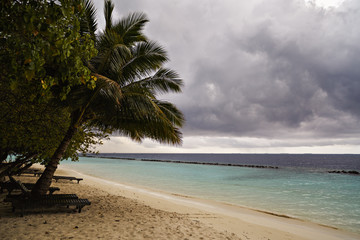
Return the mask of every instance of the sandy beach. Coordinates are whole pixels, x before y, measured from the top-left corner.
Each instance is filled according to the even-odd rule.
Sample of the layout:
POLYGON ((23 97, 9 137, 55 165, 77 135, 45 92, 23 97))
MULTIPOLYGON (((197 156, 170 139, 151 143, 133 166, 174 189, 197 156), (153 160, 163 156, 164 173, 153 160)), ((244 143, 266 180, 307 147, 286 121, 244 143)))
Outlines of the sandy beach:
MULTIPOLYGON (((326 239, 331 240, 360 239, 360 236, 337 229, 283 216, 278 216, 254 210, 231 205, 187 197, 138 187, 127 184, 116 183, 86 175, 63 168, 57 170, 56 175, 68 175, 85 178, 79 183, 62 180, 51 184, 61 189, 58 193, 75 193, 81 198, 88 198, 92 205, 84 207, 81 213, 77 213, 74 209, 41 210, 29 212, 23 217, 19 217, 18 212, 12 213, 10 204, 3 202, 6 193, 0 195, 0 233, 1 239, 251 239, 278 240, 292 239, 296 240, 305 239, 326 239)), ((37 178, 29 175, 16 178, 24 182, 35 182, 37 178)))

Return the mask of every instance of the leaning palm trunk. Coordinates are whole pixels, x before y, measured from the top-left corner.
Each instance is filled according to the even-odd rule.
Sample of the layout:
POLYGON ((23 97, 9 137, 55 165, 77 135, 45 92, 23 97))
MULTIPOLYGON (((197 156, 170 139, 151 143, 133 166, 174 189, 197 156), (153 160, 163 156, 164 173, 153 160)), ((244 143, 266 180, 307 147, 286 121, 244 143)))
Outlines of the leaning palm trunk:
POLYGON ((51 185, 52 179, 59 163, 71 141, 77 130, 76 126, 71 125, 68 129, 62 141, 58 147, 50 160, 47 164, 43 173, 36 183, 33 189, 32 190, 32 196, 36 197, 37 196, 41 195, 45 195, 51 185))

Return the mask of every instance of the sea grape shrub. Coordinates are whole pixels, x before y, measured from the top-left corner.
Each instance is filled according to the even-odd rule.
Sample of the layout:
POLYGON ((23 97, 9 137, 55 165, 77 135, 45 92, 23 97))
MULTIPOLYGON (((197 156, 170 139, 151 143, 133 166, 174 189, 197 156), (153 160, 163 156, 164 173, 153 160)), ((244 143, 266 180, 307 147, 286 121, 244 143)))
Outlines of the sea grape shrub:
MULTIPOLYGON (((96 85, 96 78, 92 76, 85 63, 98 53, 89 34, 80 34, 80 23, 84 13, 84 7, 82 1, 70 0, 51 1, 43 0, 0 0, 0 7, 0 147, 0 163, 10 154, 23 155, 36 155, 38 160, 45 160, 50 157, 61 140, 70 123, 69 112, 66 103, 69 93, 72 89, 81 86, 85 86, 90 89, 94 89, 96 85)), ((105 136, 84 128, 78 132, 78 137, 74 138, 73 147, 68 150, 64 157, 77 158, 77 150, 86 151, 89 146, 105 136)))
POLYGON ((90 36, 86 34, 80 36, 80 19, 83 13, 83 7, 80 1, 74 1, 64 0, 60 1, 32 0, 21 0, 17 1, 9 0, 1 0, 0 20, 1 64, 2 64, 1 77, 2 85, 8 84, 11 91, 18 92, 25 88, 31 88, 32 92, 29 96, 30 99, 56 97, 63 101, 73 86, 84 85, 94 89, 96 79, 90 75, 90 70, 83 64, 97 54, 96 50, 90 36))

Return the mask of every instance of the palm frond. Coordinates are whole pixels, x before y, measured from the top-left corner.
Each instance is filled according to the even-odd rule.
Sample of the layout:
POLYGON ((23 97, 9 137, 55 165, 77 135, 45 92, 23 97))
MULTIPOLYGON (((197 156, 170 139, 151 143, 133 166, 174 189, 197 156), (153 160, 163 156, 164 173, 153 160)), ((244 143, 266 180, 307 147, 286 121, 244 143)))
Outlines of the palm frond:
POLYGON ((104 96, 108 96, 105 98, 111 99, 116 102, 117 106, 118 105, 120 104, 120 100, 123 96, 122 95, 122 91, 121 87, 117 82, 102 75, 94 73, 93 75, 97 78, 97 84, 95 90, 95 91, 100 92, 101 95, 104 96))
POLYGON ((111 0, 105 0, 104 11, 104 13, 106 25, 105 31, 110 30, 112 27, 112 14, 114 7, 114 6, 111 0))
POLYGON ((176 72, 170 69, 162 68, 160 68, 153 76, 134 82, 129 84, 125 86, 124 85, 124 89, 131 88, 135 86, 148 89, 155 95, 160 92, 160 93, 177 92, 181 92, 181 87, 183 86, 183 82, 182 80, 176 72))
POLYGON ((121 105, 121 99, 123 98, 123 94, 121 88, 117 82, 104 76, 98 74, 94 74, 95 77, 97 77, 97 83, 96 87, 93 91, 92 97, 88 106, 89 111, 93 112, 95 114, 102 114, 102 112, 107 111, 111 112, 113 108, 119 108, 121 105))
POLYGON ((134 80, 143 78, 146 76, 150 75, 155 71, 159 69, 164 63, 168 61, 168 57, 166 52, 158 43, 153 41, 147 42, 142 42, 138 44, 131 49, 132 54, 132 58, 128 60, 126 64, 122 66, 119 66, 123 75, 122 77, 127 80, 134 81, 134 80))
POLYGON ((105 69, 110 67, 112 69, 107 69, 108 73, 113 72, 113 73, 118 71, 118 65, 124 65, 127 61, 127 59, 131 58, 131 52, 129 48, 125 45, 123 43, 119 36, 111 31, 107 31, 99 37, 98 45, 97 47, 99 51, 97 56, 91 60, 92 63, 95 67, 97 72, 102 73, 100 74, 105 74, 105 69))
POLYGON ((85 115, 95 115, 99 112, 106 111, 106 108, 120 106, 122 95, 122 91, 118 83, 104 76, 94 73, 93 74, 97 79, 96 88, 92 90, 84 86, 80 86, 73 88, 68 97, 67 96, 68 105, 74 111, 78 109, 86 109, 85 115))
POLYGON ((113 26, 112 30, 122 37, 124 44, 130 46, 136 42, 140 42, 147 41, 146 37, 142 32, 146 23, 149 21, 144 13, 134 13, 130 14, 126 17, 122 19, 117 23, 113 26))
POLYGON ((87 105, 88 104, 90 100, 92 95, 92 91, 88 88, 86 86, 80 85, 79 86, 72 88, 71 92, 69 93, 67 98, 66 99, 67 102, 69 107, 70 107, 71 111, 75 111, 80 109, 87 105))
POLYGON ((90 34, 93 41, 95 42, 96 40, 95 31, 96 33, 97 27, 96 14, 96 10, 91 0, 83 0, 82 3, 85 9, 84 10, 84 16, 80 21, 80 32, 83 34, 90 34))
POLYGON ((170 116, 169 112, 173 110, 171 106, 166 106, 166 104, 157 105, 157 103, 148 98, 146 98, 140 94, 136 96, 132 93, 131 97, 124 95, 122 101, 121 108, 114 108, 110 117, 108 114, 109 112, 103 114, 104 119, 101 119, 99 115, 92 123, 96 127, 105 129, 110 128, 121 134, 131 137, 133 140, 140 141, 145 138, 149 138, 163 143, 174 144, 181 144, 181 134, 176 126, 181 126, 182 116, 178 110, 171 115, 178 117, 168 118, 170 116), (165 113, 161 110, 166 108, 167 113, 165 113))
POLYGON ((165 101, 162 101, 156 100, 154 101, 157 105, 165 115, 167 119, 169 119, 172 123, 174 125, 180 127, 182 127, 185 121, 184 115, 183 114, 176 106, 169 102, 165 101))
POLYGON ((124 123, 124 128, 117 131, 117 133, 126 136, 130 137, 133 141, 142 142, 143 138, 148 138, 157 141, 161 143, 176 145, 181 145, 182 141, 182 134, 178 128, 171 128, 171 126, 165 126, 162 124, 157 124, 146 122, 138 122, 134 123, 124 123), (137 127, 139 125, 143 126, 141 128, 137 127))

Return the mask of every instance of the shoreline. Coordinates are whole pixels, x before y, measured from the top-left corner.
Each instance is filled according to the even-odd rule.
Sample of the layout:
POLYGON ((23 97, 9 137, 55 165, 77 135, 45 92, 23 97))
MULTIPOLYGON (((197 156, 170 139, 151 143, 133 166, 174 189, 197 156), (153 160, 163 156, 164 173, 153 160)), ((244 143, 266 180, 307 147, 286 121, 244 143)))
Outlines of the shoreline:
POLYGON ((281 239, 286 236, 292 239, 327 239, 332 240, 349 239, 360 239, 360 236, 354 233, 334 227, 295 218, 288 216, 261 210, 248 208, 225 203, 221 203, 213 201, 159 191, 140 186, 136 186, 125 183, 118 183, 81 173, 63 166, 59 166, 59 170, 68 175, 73 175, 84 178, 84 184, 103 190, 109 193, 127 198, 133 199, 152 208, 170 212, 175 212, 179 214, 211 214, 215 216, 208 218, 202 218, 201 221, 212 226, 217 230, 231 232, 240 237, 245 232, 252 232, 253 234, 248 234, 249 239, 257 239, 261 236, 265 237, 278 236, 270 239, 281 239), (246 226, 245 231, 242 227, 246 226))

